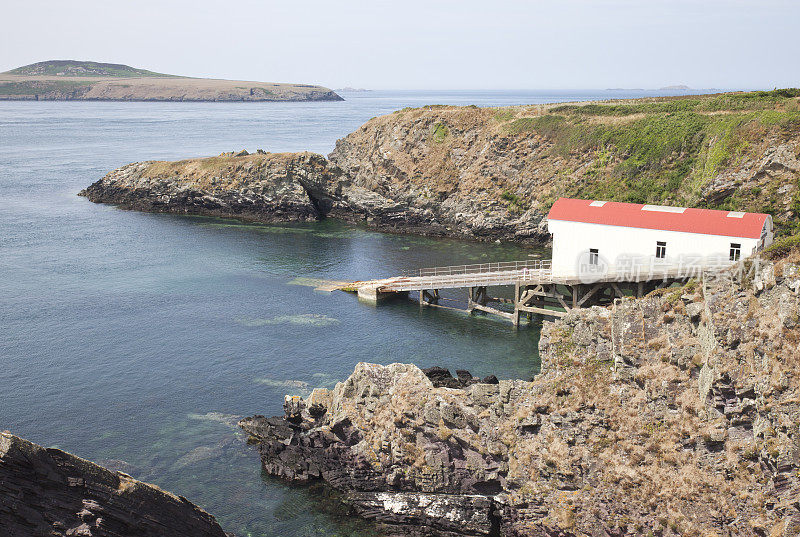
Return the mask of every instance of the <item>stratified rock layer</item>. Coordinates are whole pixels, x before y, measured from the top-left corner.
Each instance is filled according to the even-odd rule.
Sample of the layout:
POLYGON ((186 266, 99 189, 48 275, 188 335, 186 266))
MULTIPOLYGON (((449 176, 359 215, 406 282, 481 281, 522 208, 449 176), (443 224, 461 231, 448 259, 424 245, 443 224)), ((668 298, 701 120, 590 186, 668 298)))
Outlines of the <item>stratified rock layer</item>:
POLYGON ((102 537, 225 537, 226 535, 212 516, 182 497, 175 496, 156 487, 136 480, 121 472, 111 472, 95 464, 57 449, 46 449, 4 431, 0 436, 0 535, 7 537, 69 536, 102 537))
POLYGON ((331 391, 316 389, 308 400, 286 396, 284 417, 252 417, 239 423, 259 448, 264 470, 291 480, 323 479, 344 493, 356 512, 406 534, 535 536, 724 535, 787 537, 800 532, 800 434, 800 383, 799 266, 783 262, 757 268, 739 279, 727 276, 621 303, 611 309, 591 308, 544 325, 540 346, 543 371, 533 382, 503 380, 448 389, 412 365, 358 364, 352 376, 331 391))

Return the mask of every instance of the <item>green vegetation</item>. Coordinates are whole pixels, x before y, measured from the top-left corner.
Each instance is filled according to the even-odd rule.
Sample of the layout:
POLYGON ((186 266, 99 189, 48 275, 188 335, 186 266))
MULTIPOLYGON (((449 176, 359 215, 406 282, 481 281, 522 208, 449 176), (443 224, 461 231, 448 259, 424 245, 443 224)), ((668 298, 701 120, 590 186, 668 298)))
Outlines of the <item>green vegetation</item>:
POLYGON ((800 233, 778 239, 765 250, 765 254, 772 259, 778 259, 789 255, 794 250, 800 250, 800 233))
POLYGON ((494 119, 499 122, 506 122, 514 119, 515 115, 513 110, 505 109, 499 109, 496 113, 494 119))
POLYGON ((54 92, 63 93, 81 92, 87 90, 91 87, 84 82, 55 80, 53 81, 31 81, 0 83, 0 95, 18 95, 31 96, 54 92))
POLYGON ((449 133, 449 128, 442 123, 437 122, 433 125, 432 132, 432 138, 435 143, 440 143, 444 142, 447 137, 449 133))
POLYGON ((543 116, 521 118, 515 120, 507 126, 507 130, 513 134, 517 134, 527 132, 536 132, 553 138, 557 138, 559 134, 564 135, 563 127, 566 123, 566 117, 558 115, 545 115, 543 116))
POLYGON ((551 108, 551 112, 558 114, 578 114, 588 116, 626 116, 636 114, 655 114, 662 113, 695 112, 738 111, 773 109, 777 105, 784 104, 786 100, 800 97, 800 89, 796 88, 741 93, 729 93, 716 95, 680 98, 658 98, 648 102, 642 102, 618 104, 590 104, 586 105, 572 104, 567 104, 551 108))
MULTIPOLYGON (((759 141, 768 128, 789 133, 800 129, 800 89, 778 90, 678 98, 667 98, 606 104, 568 104, 551 107, 548 114, 529 117, 518 117, 510 111, 497 111, 495 118, 509 134, 535 133, 547 137, 553 144, 552 151, 564 157, 590 151, 595 151, 596 160, 586 172, 594 180, 578 183, 568 195, 579 197, 641 203, 668 203, 680 205, 696 205, 701 202, 701 189, 725 167, 733 163, 745 153, 751 142, 759 141)), ((750 199, 760 198, 761 207, 749 206, 748 211, 774 207, 774 201, 758 193, 750 195, 750 199)), ((745 200, 729 198, 712 208, 725 209, 724 205, 745 200)), ((800 215, 800 196, 793 211, 800 215)))
POLYGON ((59 76, 82 77, 157 77, 184 78, 174 75, 169 75, 136 68, 121 64, 115 64, 87 61, 65 60, 50 60, 20 67, 6 72, 6 74, 29 76, 59 76))
POLYGON ((619 155, 620 161, 609 180, 599 181, 584 186, 581 196, 599 199, 613 199, 630 202, 644 202, 667 197, 678 188, 690 171, 704 140, 705 118, 689 111, 672 114, 655 114, 621 124, 592 123, 582 118, 549 115, 515 120, 508 125, 508 130, 512 133, 535 131, 553 140, 556 151, 564 155, 577 151, 595 150, 601 153, 603 162, 609 163, 612 154, 619 155), (672 155, 677 157, 671 162, 667 162, 672 155))
POLYGON ((508 202, 507 207, 510 212, 515 213, 523 213, 525 210, 523 206, 523 201, 520 197, 513 193, 506 190, 502 192, 501 197, 504 201, 508 202))

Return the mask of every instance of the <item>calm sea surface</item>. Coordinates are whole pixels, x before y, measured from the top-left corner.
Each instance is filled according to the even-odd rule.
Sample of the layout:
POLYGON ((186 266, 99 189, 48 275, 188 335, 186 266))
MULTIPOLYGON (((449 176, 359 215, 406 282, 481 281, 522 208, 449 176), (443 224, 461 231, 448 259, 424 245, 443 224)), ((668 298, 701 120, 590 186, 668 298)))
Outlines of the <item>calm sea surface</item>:
POLYGON ((306 394, 313 386, 331 387, 348 376, 357 362, 413 362, 423 367, 438 365, 506 378, 529 377, 538 372, 538 325, 513 330, 508 322, 419 307, 410 301, 369 308, 347 294, 314 292, 312 279, 355 279, 390 275, 420 266, 522 259, 535 252, 510 245, 482 244, 383 234, 330 221, 311 224, 271 226, 244 224, 232 220, 139 213, 91 203, 75 194, 112 169, 132 161, 207 156, 230 150, 313 151, 328 154, 336 141, 368 119, 403 107, 430 104, 472 104, 487 106, 643 96, 655 92, 345 92, 345 103, 156 103, 0 102, 0 429, 98 461, 191 499, 217 516, 225 529, 241 535, 352 535, 369 533, 370 527, 341 518, 322 489, 290 486, 261 475, 256 451, 246 446, 234 423, 240 417, 253 414, 279 415, 284 393, 306 394))

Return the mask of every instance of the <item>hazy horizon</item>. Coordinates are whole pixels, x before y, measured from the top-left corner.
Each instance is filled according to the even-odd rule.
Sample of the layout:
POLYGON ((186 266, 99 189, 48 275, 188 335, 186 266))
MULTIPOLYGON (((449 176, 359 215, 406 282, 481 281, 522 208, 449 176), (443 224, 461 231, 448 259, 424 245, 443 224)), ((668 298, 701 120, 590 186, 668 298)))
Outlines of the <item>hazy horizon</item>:
POLYGON ((168 74, 237 80, 318 84, 331 88, 345 87, 402 90, 505 90, 653 89, 682 84, 694 89, 765 89, 800 86, 800 71, 797 66, 800 43, 795 37, 794 25, 800 18, 800 3, 786 1, 706 0, 703 4, 687 0, 575 0, 518 2, 503 0, 492 3, 445 0, 434 5, 412 0, 399 7, 390 2, 351 2, 338 5, 312 0, 301 5, 245 0, 234 7, 213 0, 158 2, 151 0, 119 5, 87 0, 67 4, 36 0, 4 8, 9 24, 0 37, 0 71, 50 59, 72 59, 124 64, 168 74))

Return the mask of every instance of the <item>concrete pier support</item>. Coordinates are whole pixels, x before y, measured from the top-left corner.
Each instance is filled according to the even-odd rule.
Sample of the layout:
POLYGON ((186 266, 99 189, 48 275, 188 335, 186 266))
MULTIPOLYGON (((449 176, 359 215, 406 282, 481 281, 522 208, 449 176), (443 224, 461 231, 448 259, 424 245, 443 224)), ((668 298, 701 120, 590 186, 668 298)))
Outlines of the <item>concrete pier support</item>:
POLYGON ((366 287, 359 287, 357 292, 358 300, 365 303, 377 305, 380 302, 394 296, 397 296, 398 293, 392 292, 381 292, 376 288, 364 286, 366 287))

